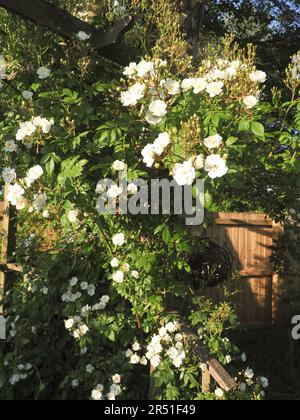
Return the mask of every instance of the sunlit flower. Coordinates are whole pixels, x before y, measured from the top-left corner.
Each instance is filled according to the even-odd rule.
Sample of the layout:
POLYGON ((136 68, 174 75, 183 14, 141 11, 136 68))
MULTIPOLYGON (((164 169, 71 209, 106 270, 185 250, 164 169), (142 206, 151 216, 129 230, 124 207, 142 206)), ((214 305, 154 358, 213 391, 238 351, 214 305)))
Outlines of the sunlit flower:
POLYGON ((166 89, 169 94, 173 96, 179 94, 180 92, 180 83, 177 81, 172 79, 168 79, 162 82, 162 86, 166 89))
POLYGON ((267 79, 267 74, 265 72, 258 70, 253 72, 249 74, 249 76, 252 81, 258 83, 264 83, 267 79))
POLYGON ((114 235, 112 239, 113 244, 116 246, 123 246, 125 242, 125 235, 123 233, 119 233, 115 235, 114 235))
POLYGON ((167 103, 161 100, 155 100, 150 104, 149 109, 149 110, 154 117, 162 117, 166 115, 167 113, 167 103))
POLYGON ((217 148, 221 145, 223 139, 222 138, 220 135, 216 134, 216 135, 211 136, 205 139, 204 141, 204 145, 208 148, 210 149, 217 148))
POLYGON ((204 168, 207 173, 208 171, 208 176, 212 179, 223 177, 228 171, 226 160, 219 155, 215 155, 213 154, 209 156, 208 156, 205 161, 205 166, 204 168))
POLYGON ((251 96, 247 96, 243 99, 243 103, 246 105, 247 109, 250 109, 256 106, 258 102, 258 99, 254 96, 253 96, 249 95, 251 96))
POLYGON ((211 96, 209 97, 214 97, 219 95, 222 93, 224 85, 224 83, 219 81, 220 82, 213 82, 208 84, 206 88, 207 93, 211 96))
POLYGON ((192 185, 196 177, 196 174, 195 169, 190 161, 186 161, 181 164, 180 163, 176 164, 173 170, 173 176, 178 185, 182 186, 187 185, 192 185))

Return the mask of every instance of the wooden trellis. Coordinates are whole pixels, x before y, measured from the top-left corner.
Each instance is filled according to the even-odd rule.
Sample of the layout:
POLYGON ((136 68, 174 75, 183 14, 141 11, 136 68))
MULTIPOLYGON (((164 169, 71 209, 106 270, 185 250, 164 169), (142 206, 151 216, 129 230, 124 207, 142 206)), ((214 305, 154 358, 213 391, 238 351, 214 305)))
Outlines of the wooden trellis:
MULTIPOLYGON (((0 202, 0 221, 1 243, 0 271, 0 301, 4 293, 5 281, 10 272, 22 271, 21 267, 13 262, 13 255, 16 245, 16 227, 15 222, 14 211, 9 205, 6 199, 7 193, 7 185, 4 192, 4 202, 0 202)), ((2 309, 0 306, 0 314, 2 309)))

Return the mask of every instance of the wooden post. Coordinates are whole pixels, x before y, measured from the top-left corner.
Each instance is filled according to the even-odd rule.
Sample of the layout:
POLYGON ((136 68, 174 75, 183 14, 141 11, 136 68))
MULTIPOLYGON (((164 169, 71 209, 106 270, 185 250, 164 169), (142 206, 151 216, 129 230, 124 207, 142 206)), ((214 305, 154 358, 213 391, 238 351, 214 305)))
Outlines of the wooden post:
MULTIPOLYGON (((279 304, 281 292, 280 289, 280 277, 278 273, 273 273, 272 280, 272 323, 276 322, 278 314, 279 304)), ((273 222, 273 242, 277 241, 279 239, 280 235, 283 231, 283 226, 280 224, 273 222)))
MULTIPOLYGON (((12 268, 12 271, 15 271, 14 268, 10 267, 10 259, 13 255, 16 245, 16 232, 15 211, 11 208, 7 200, 8 188, 6 184, 4 192, 4 201, 0 209, 0 212, 2 209, 2 244, 0 265, 0 302, 4 294, 6 276, 7 276, 6 272, 12 268)), ((0 307, 0 313, 3 311, 2 307, 0 307)))
POLYGON ((211 375, 208 369, 206 369, 202 374, 202 393, 209 393, 211 388, 211 375))

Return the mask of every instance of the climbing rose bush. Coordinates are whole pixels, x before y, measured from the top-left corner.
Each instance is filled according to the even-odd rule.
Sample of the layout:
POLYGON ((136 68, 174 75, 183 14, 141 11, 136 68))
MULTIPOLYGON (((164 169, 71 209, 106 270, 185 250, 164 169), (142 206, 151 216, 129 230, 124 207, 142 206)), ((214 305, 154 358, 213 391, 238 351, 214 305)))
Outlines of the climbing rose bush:
POLYGON ((8 341, 1 345, 0 366, 0 398, 51 399, 140 399, 149 397, 149 369, 152 364, 153 398, 184 399, 261 399, 269 382, 242 364, 239 350, 226 337, 239 324, 225 284, 225 302, 215 303, 204 297, 206 278, 201 278, 201 287, 197 297, 192 289, 190 255, 201 252, 208 242, 196 236, 174 215, 149 216, 99 213, 99 196, 105 192, 118 205, 122 189, 117 183, 121 172, 127 171, 128 197, 138 194, 137 180, 150 181, 152 177, 174 179, 180 185, 192 185, 197 177, 206 180, 205 204, 206 210, 223 209, 229 194, 238 192, 241 201, 250 179, 261 185, 266 180, 271 198, 266 200, 279 220, 288 218, 294 195, 283 189, 280 177, 273 188, 274 175, 279 169, 293 177, 298 174, 299 138, 298 60, 294 59, 287 73, 286 85, 292 92, 292 101, 281 103, 279 93, 264 90, 267 75, 256 67, 253 49, 230 48, 231 41, 225 40, 223 53, 212 54, 197 68, 178 75, 165 57, 147 57, 128 66, 112 78, 109 70, 84 49, 89 34, 77 33, 78 43, 73 55, 55 65, 52 60, 43 61, 46 67, 35 66, 6 83, 7 73, 13 73, 14 68, 0 65, 1 85, 1 159, 3 163, 2 179, 6 183, 7 199, 18 211, 18 245, 15 256, 25 271, 7 291, 4 299, 9 333, 8 341), (216 386, 211 394, 203 395, 200 388, 202 371, 207 367, 194 353, 194 344, 184 336, 184 322, 194 327, 208 351, 229 369, 237 380, 237 388, 227 395, 216 386), (105 178, 116 181, 115 186, 102 183, 105 178))

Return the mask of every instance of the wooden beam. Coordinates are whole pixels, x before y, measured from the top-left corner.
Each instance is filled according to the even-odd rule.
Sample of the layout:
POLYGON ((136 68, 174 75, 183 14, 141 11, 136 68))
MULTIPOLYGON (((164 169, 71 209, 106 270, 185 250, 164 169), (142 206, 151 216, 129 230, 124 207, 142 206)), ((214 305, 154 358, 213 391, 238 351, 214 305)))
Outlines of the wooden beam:
POLYGON ((210 381, 211 377, 215 380, 220 388, 227 392, 235 388, 238 385, 235 381, 225 369, 218 360, 211 357, 197 335, 186 325, 182 325, 182 330, 186 339, 191 340, 194 344, 193 352, 199 357, 200 361, 207 364, 208 368, 207 372, 204 372, 204 379, 202 375, 202 389, 205 388, 210 389, 210 381))
POLYGON ((91 35, 89 42, 90 48, 101 49, 116 44, 123 35, 130 27, 132 22, 132 18, 127 16, 115 22, 108 29, 98 29, 89 23, 75 17, 64 10, 45 0, 0 0, 0 6, 13 13, 18 15, 24 19, 46 27, 51 31, 60 35, 69 40, 73 39, 79 31, 83 31, 91 35))

